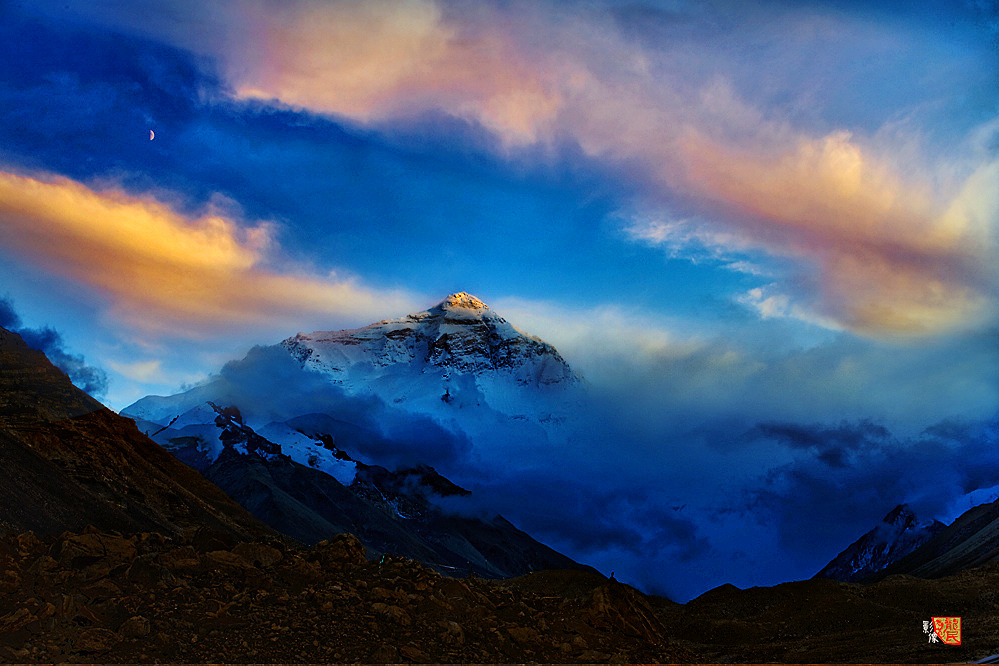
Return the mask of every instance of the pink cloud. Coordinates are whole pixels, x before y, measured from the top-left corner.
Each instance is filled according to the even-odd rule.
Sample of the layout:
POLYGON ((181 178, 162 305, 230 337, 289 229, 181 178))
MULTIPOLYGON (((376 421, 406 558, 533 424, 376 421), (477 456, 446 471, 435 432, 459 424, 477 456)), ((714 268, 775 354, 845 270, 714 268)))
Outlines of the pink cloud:
POLYGON ((929 333, 980 320, 989 307, 986 288, 991 227, 995 222, 995 205, 980 200, 986 193, 972 182, 987 179, 994 166, 985 166, 951 202, 937 205, 928 187, 906 182, 843 132, 816 139, 804 138, 778 154, 764 155, 717 143, 692 132, 683 144, 688 169, 686 186, 724 211, 727 221, 766 251, 804 259, 818 267, 823 280, 814 311, 864 333, 929 333))

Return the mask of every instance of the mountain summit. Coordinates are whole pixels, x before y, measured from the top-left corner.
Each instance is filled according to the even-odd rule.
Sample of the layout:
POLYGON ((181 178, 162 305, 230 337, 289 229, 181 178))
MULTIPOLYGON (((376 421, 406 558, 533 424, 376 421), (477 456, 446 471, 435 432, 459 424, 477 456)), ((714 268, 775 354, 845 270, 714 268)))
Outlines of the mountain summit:
POLYGON ((381 384, 390 377, 404 378, 411 388, 394 385, 390 399, 410 399, 418 393, 425 396, 430 387, 426 382, 411 383, 418 375, 437 383, 436 395, 453 395, 458 388, 452 381, 453 375, 474 374, 476 386, 497 394, 498 387, 490 378, 502 374, 500 383, 531 387, 570 386, 579 380, 553 346, 535 337, 525 335, 479 299, 465 292, 450 295, 433 308, 394 319, 389 319, 358 329, 301 333, 280 344, 305 367, 323 374, 348 389, 381 384))
MULTIPOLYGON (((280 378, 282 398, 307 391, 312 397, 330 387, 349 396, 375 397, 396 412, 422 415, 453 431, 469 436, 495 430, 498 424, 513 420, 534 433, 521 432, 516 436, 548 437, 561 426, 582 398, 583 383, 553 346, 534 336, 523 333, 478 298, 466 292, 456 292, 429 309, 355 329, 301 332, 270 347, 255 348, 243 360, 230 363, 223 371, 239 371, 244 389, 250 382, 245 378, 249 373, 261 378, 252 383, 260 384, 284 358, 306 372, 291 378, 286 367, 280 378)), ((188 410, 211 401, 221 404, 238 403, 244 413, 253 414, 253 405, 219 394, 220 383, 214 380, 190 391, 169 397, 148 396, 125 408, 123 414, 163 424, 188 410)), ((284 414, 271 404, 266 421, 283 420, 303 413, 284 414)), ((277 400, 268 387, 268 403, 277 400)))
POLYGON ((437 307, 444 309, 452 309, 456 308, 469 309, 488 309, 487 305, 479 299, 465 292, 458 292, 448 296, 445 300, 440 303, 437 307))

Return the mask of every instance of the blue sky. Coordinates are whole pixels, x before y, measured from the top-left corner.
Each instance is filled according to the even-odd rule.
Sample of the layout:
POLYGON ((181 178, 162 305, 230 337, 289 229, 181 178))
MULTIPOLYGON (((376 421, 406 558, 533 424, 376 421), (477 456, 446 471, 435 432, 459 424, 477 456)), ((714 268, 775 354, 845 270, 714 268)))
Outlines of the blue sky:
MULTIPOLYGON (((762 487, 826 459, 850 462, 828 471, 842 493, 876 452, 926 446, 926 429, 947 421, 978 433, 996 415, 999 398, 996 250, 999 226, 999 27, 995 2, 591 2, 295 1, 276 6, 262 1, 41 1, 0 7, 0 294, 29 329, 58 331, 67 353, 107 372, 106 402, 116 410, 149 393, 170 393, 203 379, 256 344, 270 344, 297 332, 355 326, 429 307, 454 290, 473 292, 517 325, 552 342, 619 414, 636 457, 660 441, 663 460, 682 442, 694 478, 720 459, 742 460, 744 493, 762 511, 777 511, 762 487), (831 454, 760 423, 808 428, 828 439, 845 427, 866 443, 831 454), (891 433, 870 439, 871 423, 891 433)), ((998 476, 950 486, 924 509, 943 513, 954 496, 999 484, 998 476)), ((836 539, 892 508, 872 501, 833 530, 836 539)), ((822 557, 813 553, 797 560, 802 573, 822 557)), ((889 494, 921 494, 892 485, 889 494)))

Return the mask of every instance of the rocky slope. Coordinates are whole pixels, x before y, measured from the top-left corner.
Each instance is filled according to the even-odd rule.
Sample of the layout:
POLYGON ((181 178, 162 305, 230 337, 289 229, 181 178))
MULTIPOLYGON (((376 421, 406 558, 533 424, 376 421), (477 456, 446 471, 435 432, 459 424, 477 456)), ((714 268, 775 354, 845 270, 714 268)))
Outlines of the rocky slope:
POLYGON ((0 421, 8 428, 27 430, 45 423, 51 423, 100 411, 104 409, 102 404, 74 386, 63 373, 50 363, 43 353, 28 346, 18 334, 0 327, 0 421))
MULTIPOLYGON (((544 571, 504 581, 448 577, 411 560, 395 557, 368 560, 361 542, 345 534, 306 549, 265 529, 193 471, 163 452, 134 428, 70 386, 67 378, 14 336, 0 329, 0 485, 0 661, 17 662, 472 662, 892 662, 931 663, 968 661, 999 652, 999 565, 994 560, 997 504, 976 507, 899 562, 931 574, 961 573, 931 580, 893 574, 869 586, 817 579, 743 591, 726 584, 684 605, 645 595, 590 571, 544 571), (922 622, 934 616, 962 616, 962 645, 929 644, 921 630, 922 622), (100 522, 103 527, 70 527, 80 521, 100 522), (16 532, 25 524, 44 533, 16 532)), ((353 475, 381 493, 417 484, 460 495, 461 490, 426 467, 394 472, 356 464, 353 475)), ((212 466, 235 456, 262 462, 282 461, 281 454, 243 431, 233 409, 216 411, 228 433, 212 466)), ((413 506, 397 503, 400 514, 414 511, 413 506)))
POLYGON ((32 530, 41 534, 55 534, 93 524, 102 528, 134 532, 155 530, 172 535, 200 529, 243 539, 274 533, 195 471, 182 464, 141 433, 130 419, 119 417, 79 389, 41 353, 28 347, 17 334, 0 328, 0 534, 32 530))
POLYGON ((870 578, 888 566, 898 561, 924 544, 946 526, 936 520, 921 525, 907 505, 899 505, 889 512, 877 526, 845 549, 816 574, 815 578, 829 578, 846 582, 857 582, 870 578))
POLYGON ((125 535, 91 529, 40 539, 29 533, 0 537, 0 662, 200 663, 285 663, 289 662, 434 663, 659 663, 954 663, 975 660, 999 652, 999 567, 994 564, 935 581, 897 575, 870 586, 819 579, 741 590, 727 584, 683 605, 647 595, 588 571, 547 571, 505 581, 448 577, 401 557, 370 562, 358 540, 346 534, 304 550, 272 539, 238 544, 148 533, 125 535), (921 623, 933 616, 962 616, 962 645, 929 644, 921 623))
POLYGON ((303 551, 277 542, 202 545, 157 534, 127 536, 88 530, 42 541, 28 533, 0 541, 0 662, 52 662, 305 663, 354 662, 369 663, 638 662, 694 661, 697 655, 674 644, 672 631, 658 619, 648 599, 631 588, 587 572, 552 572, 507 582, 449 578, 412 561, 395 558, 371 563, 358 540, 346 534, 303 551))
POLYGON ((844 583, 824 578, 742 590, 730 585, 718 587, 683 605, 654 603, 660 619, 683 646, 698 654, 701 661, 720 663, 962 663, 999 653, 999 606, 996 591, 999 587, 999 568, 994 564, 942 579, 930 580, 895 575, 871 585, 844 583), (958 646, 929 642, 921 624, 933 617, 962 617, 962 644, 958 646))

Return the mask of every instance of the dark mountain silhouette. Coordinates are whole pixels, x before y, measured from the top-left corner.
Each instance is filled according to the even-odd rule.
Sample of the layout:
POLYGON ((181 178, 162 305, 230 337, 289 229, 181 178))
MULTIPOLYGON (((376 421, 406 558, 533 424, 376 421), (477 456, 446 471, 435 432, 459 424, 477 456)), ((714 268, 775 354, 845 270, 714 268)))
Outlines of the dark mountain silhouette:
POLYGON ((570 407, 583 396, 584 385, 552 345, 523 333, 473 295, 459 291, 427 310, 349 330, 302 333, 271 346, 254 348, 242 360, 230 362, 211 380, 174 396, 148 396, 123 409, 154 441, 199 471, 270 526, 309 544, 342 532, 354 533, 375 553, 398 553, 448 572, 469 572, 491 577, 509 577, 549 568, 577 568, 582 566, 532 538, 487 508, 440 500, 468 494, 430 465, 452 465, 492 439, 529 438, 539 446, 550 446, 568 436, 564 424, 570 407))
MULTIPOLYGON (((453 662, 598 661, 653 662, 694 660, 694 654, 674 643, 642 593, 586 569, 549 573, 543 593, 532 592, 532 577, 504 583, 473 577, 452 579, 409 559, 391 556, 371 560, 359 539, 344 533, 306 549, 291 539, 281 538, 196 472, 140 433, 132 421, 114 414, 71 384, 68 378, 15 334, 0 328, 0 661, 211 662, 453 662), (550 583, 564 576, 572 581, 572 593, 560 596, 550 583)), ((219 408, 226 446, 210 473, 273 512, 325 506, 330 528, 351 527, 377 541, 378 535, 394 546, 406 540, 436 556, 474 546, 496 574, 522 567, 526 557, 551 557, 550 565, 567 561, 499 518, 489 521, 443 516, 426 501, 426 493, 459 497, 467 492, 425 466, 396 471, 360 464, 351 490, 315 469, 294 463, 241 425, 235 408, 219 408), (436 538, 451 542, 444 552, 432 547, 436 538), (416 528, 386 518, 389 509, 416 528)))
POLYGON ((650 663, 697 661, 696 654, 678 645, 644 594, 590 571, 546 572, 508 581, 446 577, 412 560, 392 557, 377 561, 367 560, 364 547, 354 536, 342 535, 304 550, 276 542, 243 542, 230 549, 205 548, 152 533, 124 536, 89 530, 41 540, 30 534, 0 537, 0 662, 205 663, 452 663, 599 662, 650 663))
MULTIPOLYGON (((66 377, 16 336, 0 328, 0 661, 15 662, 525 662, 962 662, 999 653, 999 610, 994 599, 999 580, 995 543, 997 504, 977 506, 890 568, 904 565, 923 575, 961 574, 933 580, 893 575, 868 585, 817 579, 744 590, 725 584, 683 605, 645 594, 589 570, 547 570, 503 581, 447 577, 407 558, 368 559, 360 540, 343 534, 306 549, 289 539, 280 540, 208 482, 141 435, 130 421, 118 417, 72 386, 66 377), (928 643, 920 628, 932 616, 961 616, 965 630, 960 646, 928 643)), ((358 483, 370 492, 387 493, 386 504, 408 516, 421 507, 404 503, 400 490, 427 486, 442 494, 463 492, 427 467, 394 472, 368 465, 358 470, 358 483)), ((230 445, 212 464, 238 470, 248 487, 285 472, 307 480, 304 492, 313 492, 306 475, 260 441, 253 456, 235 450, 246 443, 230 432, 230 445)), ((362 497, 342 485, 333 498, 362 497)), ((236 410, 221 408, 222 414, 235 419, 236 410)), ((908 524, 903 510, 893 517, 908 524)))

